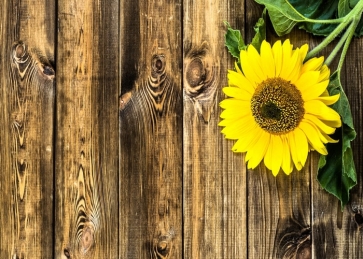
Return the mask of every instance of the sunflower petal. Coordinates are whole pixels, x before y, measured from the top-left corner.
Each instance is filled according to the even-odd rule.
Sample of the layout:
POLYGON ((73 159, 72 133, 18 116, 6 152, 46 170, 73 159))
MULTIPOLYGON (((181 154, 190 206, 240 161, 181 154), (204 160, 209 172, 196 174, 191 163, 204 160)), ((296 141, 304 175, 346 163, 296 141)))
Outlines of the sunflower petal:
POLYGON ((275 77, 275 64, 271 46, 268 42, 264 40, 261 45, 260 53, 262 62, 263 62, 263 68, 264 72, 268 78, 272 78, 275 77))
POLYGON ((291 83, 295 83, 295 82, 300 74, 300 70, 301 64, 298 62, 299 58, 299 53, 298 51, 294 51, 294 52, 290 58, 288 58, 286 57, 287 60, 285 60, 285 52, 284 55, 283 67, 281 72, 280 77, 288 81, 291 81, 291 83))
POLYGON ((283 154, 283 146, 281 138, 279 135, 271 135, 272 145, 273 152, 274 156, 272 161, 271 168, 273 174, 275 177, 278 173, 281 167, 282 163, 282 155, 280 154, 283 154))
POLYGON ((339 100, 340 96, 340 94, 335 94, 337 95, 329 96, 321 96, 316 98, 316 100, 320 100, 321 101, 325 104, 327 105, 331 105, 335 103, 339 100))
POLYGON ((259 127, 255 124, 254 127, 253 126, 251 130, 249 130, 248 134, 241 135, 239 135, 244 137, 240 138, 239 138, 235 145, 231 149, 235 152, 247 152, 250 148, 256 144, 258 139, 259 139, 260 135, 259 127))
POLYGON ((321 140, 319 136, 318 129, 311 125, 311 124, 304 121, 301 121, 299 127, 305 134, 312 148, 318 152, 323 155, 327 155, 327 151, 326 148, 321 140))
POLYGON ((257 125, 254 121, 253 117, 251 116, 245 116, 245 117, 237 119, 235 119, 233 123, 229 120, 225 121, 230 123, 228 124, 227 124, 223 121, 219 122, 219 126, 227 125, 222 130, 221 133, 225 135, 225 138, 230 139, 240 139, 240 138, 253 133, 255 128, 257 127, 257 125))
POLYGON ((234 86, 239 87, 243 89, 247 92, 252 96, 255 90, 255 89, 251 83, 246 79, 244 75, 234 71, 230 70, 228 72, 227 78, 228 76, 228 82, 230 86, 234 86))
POLYGON ((232 109, 226 109, 220 114, 220 118, 225 119, 237 119, 242 118, 251 114, 249 111, 242 109, 238 110, 232 109))
POLYGON ((319 82, 324 80, 328 80, 330 76, 330 72, 329 68, 325 65, 323 65, 320 71, 319 82))
POLYGON ((311 100, 304 103, 304 108, 306 113, 312 114, 319 118, 320 119, 327 121, 335 121, 340 122, 340 117, 338 113, 331 108, 327 106, 322 102, 318 100, 311 100))
POLYGON ((329 83, 329 80, 325 80, 317 84, 306 90, 301 92, 303 97, 304 101, 306 101, 317 98, 318 97, 322 94, 323 94, 327 87, 329 83))
POLYGON ((253 60, 250 60, 249 56, 246 50, 242 50, 240 54, 240 58, 242 66, 242 69, 243 73, 248 81, 250 81, 251 85, 255 86, 259 84, 262 80, 259 77, 255 72, 253 68, 252 64, 258 61, 253 60))
POLYGON ((320 130, 326 134, 333 134, 335 132, 335 128, 331 127, 327 125, 322 121, 318 118, 313 115, 309 114, 305 114, 304 117, 303 121, 305 120, 309 121, 309 123, 316 125, 320 130))
POLYGON ((243 88, 235 87, 225 87, 222 89, 225 94, 229 97, 233 97, 237 99, 246 101, 250 101, 252 97, 250 93, 243 88))
POLYGON ((280 40, 278 41, 276 41, 272 48, 273 56, 274 56, 275 66, 275 77, 279 77, 281 72, 282 64, 282 45, 280 40))
POLYGON ((297 150, 298 160, 300 164, 299 168, 297 165, 296 166, 299 171, 305 165, 307 158, 309 150, 307 137, 306 136, 303 131, 299 128, 296 128, 293 132, 295 138, 295 142, 297 150))
POLYGON ((299 50, 300 54, 299 52, 300 56, 300 61, 298 61, 302 64, 305 59, 306 56, 308 52, 309 47, 308 44, 305 44, 301 46, 299 50))
POLYGON ((283 147, 282 160, 282 165, 281 167, 285 174, 288 175, 292 172, 293 168, 292 166, 290 152, 290 148, 287 142, 286 137, 287 136, 283 135, 281 137, 283 147))
POLYGON ((267 77, 266 73, 264 73, 263 69, 261 68, 265 66, 265 64, 262 65, 262 63, 260 55, 253 45, 251 44, 250 44, 247 49, 247 52, 250 63, 249 64, 253 69, 253 70, 258 78, 262 81, 266 79, 267 77))
POLYGON ((288 142, 290 149, 290 151, 293 163, 294 163, 297 170, 301 170, 302 168, 302 164, 301 164, 299 159, 297 146, 295 140, 295 136, 294 131, 290 131, 292 132, 289 132, 287 138, 288 136, 288 142))
POLYGON ((250 101, 241 100, 241 99, 232 98, 228 98, 223 100, 219 104, 221 108, 226 109, 231 109, 236 111, 234 112, 239 112, 240 110, 238 109, 245 109, 249 108, 250 110, 250 105, 251 105, 250 101))
POLYGON ((314 85, 318 83, 318 80, 320 73, 319 71, 310 71, 301 75, 299 79, 294 83, 297 88, 303 93, 314 86, 314 85))
POLYGON ((250 148, 247 152, 245 159, 248 163, 248 167, 249 169, 253 169, 257 167, 260 162, 261 162, 265 155, 270 142, 270 134, 261 129, 260 128, 261 133, 259 134, 260 136, 257 141, 255 145, 250 148))
POLYGON ((304 73, 308 71, 319 71, 322 66, 324 61, 324 57, 318 57, 320 58, 314 57, 304 63, 302 67, 301 73, 304 73))

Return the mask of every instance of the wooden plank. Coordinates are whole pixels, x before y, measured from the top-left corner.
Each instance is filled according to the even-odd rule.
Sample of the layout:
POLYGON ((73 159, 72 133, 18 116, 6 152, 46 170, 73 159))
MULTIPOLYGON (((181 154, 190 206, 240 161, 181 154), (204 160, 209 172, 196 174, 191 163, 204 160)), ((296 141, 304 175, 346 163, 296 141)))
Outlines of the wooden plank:
MULTIPOLYGON (((303 169, 299 172, 295 170, 287 177, 281 170, 275 179, 270 170, 266 169, 263 163, 257 169, 248 171, 248 244, 248 258, 311 258, 311 240, 310 217, 311 206, 310 199, 310 174, 312 165, 308 157, 308 161, 303 169)), ((247 17, 246 30, 246 42, 250 42, 254 35, 253 24, 255 24, 262 13, 262 7, 257 5, 254 1, 250 0, 246 2, 247 17)), ((299 47, 309 41, 309 35, 302 31, 294 30, 288 36, 294 48, 299 47)), ((273 27, 268 22, 267 35, 267 40, 273 44, 278 39, 273 32, 273 27)))
POLYGON ((118 53, 119 31, 118 23, 119 11, 118 1, 91 1, 63 0, 58 2, 58 37, 57 60, 58 73, 57 82, 57 101, 56 182, 55 189, 56 195, 55 258, 119 258, 118 251, 118 142, 118 133, 119 57, 118 53))
POLYGON ((176 258, 182 258, 182 126, 181 55, 181 19, 181 1, 177 0, 141 1, 121 1, 121 71, 120 126, 120 240, 120 258, 153 258, 157 259, 176 258))
POLYGON ((184 5, 184 40, 183 44, 184 54, 184 144, 183 149, 184 181, 184 258, 247 258, 246 195, 246 171, 241 154, 234 154, 231 150, 233 142, 224 139, 220 132, 222 128, 218 126, 220 112, 219 103, 223 97, 221 88, 227 84, 227 69, 233 69, 233 63, 224 45, 224 35, 226 31, 223 21, 227 20, 233 26, 243 29, 244 22, 244 1, 215 1, 211 0, 193 1, 185 0, 184 5))
POLYGON ((55 73, 49 60, 54 56, 55 1, 36 2, 26 1, 2 1, 0 8, 2 13, 1 24, 1 75, 0 122, 1 126, 0 143, 0 167, 2 171, 0 178, 1 204, 0 229, 0 258, 53 258, 52 238, 53 234, 53 127, 54 101, 54 77, 55 73))
MULTIPOLYGON (((334 196, 329 194, 321 188, 315 176, 312 181, 312 199, 313 203, 312 212, 312 227, 314 254, 314 258, 363 258, 363 196, 362 157, 361 145, 362 141, 362 134, 360 134, 362 127, 362 93, 363 89, 362 80, 362 65, 361 61, 363 57, 362 50, 362 41, 356 38, 351 44, 345 60, 345 64, 341 73, 341 81, 350 102, 353 116, 354 125, 357 132, 357 137, 353 142, 353 151, 356 169, 358 177, 358 185, 352 189, 351 194, 350 201, 341 212, 340 202, 334 196)), ((329 54, 330 48, 323 53, 326 57, 329 54)), ((331 68, 332 72, 336 66, 337 62, 331 68)), ((318 155, 315 158, 317 164, 318 155)), ((318 169, 314 167, 314 172, 318 169)))

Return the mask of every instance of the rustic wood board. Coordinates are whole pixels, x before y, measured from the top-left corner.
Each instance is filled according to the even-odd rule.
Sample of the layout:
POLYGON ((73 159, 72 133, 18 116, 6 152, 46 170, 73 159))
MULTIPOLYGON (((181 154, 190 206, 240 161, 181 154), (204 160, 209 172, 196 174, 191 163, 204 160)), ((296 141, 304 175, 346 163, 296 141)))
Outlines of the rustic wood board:
MULTIPOLYGON (((359 184, 352 189, 350 202, 341 212, 338 200, 321 189, 316 179, 318 154, 311 151, 306 167, 287 176, 282 172, 275 178, 263 165, 254 170, 246 170, 244 156, 230 151, 234 141, 225 140, 218 125, 220 112, 219 103, 224 97, 221 88, 227 84, 226 71, 233 68, 233 61, 224 46, 225 21, 242 30, 246 43, 250 42, 254 34, 253 26, 261 15, 262 8, 252 0, 225 0, 91 1, 61 0, 57 1, 5 0, 0 3, 0 37, 2 44, 0 51, 0 191, 0 258, 147 258, 160 259, 183 258, 317 258, 363 258, 363 221, 362 132, 362 41, 356 38, 351 45, 342 74, 342 82, 350 101, 357 134, 353 147, 359 184)), ((322 40, 295 28, 289 36, 295 47, 308 43, 312 49, 322 40)), ((269 22, 267 39, 273 42, 277 39, 269 22)), ((333 45, 321 53, 327 57, 333 45)))
POLYGON ((227 84, 227 69, 233 68, 233 63, 224 46, 224 36, 226 27, 223 21, 230 21, 233 26, 243 28, 244 20, 244 1, 215 1, 205 0, 203 1, 184 1, 184 35, 183 39, 184 59, 183 73, 184 103, 183 175, 184 191, 183 203, 184 211, 184 258, 247 258, 247 245, 245 241, 247 236, 246 217, 246 170, 241 154, 233 154, 231 150, 232 142, 226 141, 220 132, 221 128, 218 126, 220 110, 219 103, 223 96, 221 89, 227 84))
POLYGON ((53 168, 54 92, 54 72, 52 64, 54 54, 55 2, 51 1, 35 3, 24 1, 2 1, 0 8, 2 14, 1 25, 1 88, 0 108, 1 112, 0 161, 0 167, 2 171, 0 178, 1 207, 0 226, 1 231, 0 244, 0 258, 53 258, 53 252, 53 168))
POLYGON ((164 1, 139 1, 129 2, 124 0, 121 4, 121 87, 122 95, 120 99, 120 229, 120 258, 153 258, 157 259, 176 258, 182 258, 182 244, 183 240, 182 225, 182 95, 181 87, 182 49, 181 35, 182 7, 180 0, 164 1))
POLYGON ((58 1, 57 75, 57 104, 56 161, 55 166, 56 174, 55 195, 56 199, 55 208, 55 258, 119 258, 118 249, 118 159, 119 147, 117 142, 119 129, 118 123, 119 68, 118 64, 119 56, 118 18, 119 14, 118 1, 65 1, 58 1))

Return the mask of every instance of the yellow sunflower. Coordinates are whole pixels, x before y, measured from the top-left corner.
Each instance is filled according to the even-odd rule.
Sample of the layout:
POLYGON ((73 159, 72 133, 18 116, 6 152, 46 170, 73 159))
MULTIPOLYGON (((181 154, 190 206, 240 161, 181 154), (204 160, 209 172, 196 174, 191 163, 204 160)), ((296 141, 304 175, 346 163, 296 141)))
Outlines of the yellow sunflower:
POLYGON ((272 47, 268 42, 263 41, 259 52, 251 45, 240 53, 241 69, 236 65, 236 71, 228 71, 228 80, 229 86, 223 88, 223 92, 229 97, 219 104, 225 110, 220 114, 222 121, 218 124, 224 127, 222 131, 226 138, 237 140, 232 149, 235 152, 246 152, 245 160, 248 161, 248 168, 253 169, 263 160, 267 168, 276 176, 281 168, 287 174, 291 174, 294 164, 298 171, 304 167, 309 150, 314 150, 326 156, 327 150, 324 144, 335 141, 327 135, 334 133, 336 128, 342 126, 339 114, 327 106, 335 103, 339 99, 339 95, 329 96, 327 89, 329 82, 330 71, 327 66, 323 64, 325 58, 313 58, 303 63, 309 48, 307 43, 300 48, 294 49, 289 40, 285 40, 283 44, 278 40, 272 47))

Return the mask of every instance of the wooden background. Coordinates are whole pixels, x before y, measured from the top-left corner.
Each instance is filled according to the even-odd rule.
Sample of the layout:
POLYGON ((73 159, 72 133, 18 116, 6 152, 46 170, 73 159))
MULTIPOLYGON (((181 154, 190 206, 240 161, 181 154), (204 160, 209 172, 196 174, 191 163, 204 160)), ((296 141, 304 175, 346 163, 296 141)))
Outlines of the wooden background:
MULTIPOLYGON (((220 110, 218 103, 224 97, 220 89, 227 84, 226 71, 233 68, 233 61, 224 47, 225 20, 235 28, 240 28, 247 43, 254 35, 253 27, 263 9, 252 0, 121 0, 46 0, 1 0, 0 5, 0 94, 0 258, 22 259, 29 258, 90 258, 217 259, 262 258, 349 258, 356 259, 363 258, 363 212, 362 141, 363 41, 356 38, 351 45, 342 74, 342 81, 350 100, 358 135, 353 144, 359 184, 352 190, 351 201, 341 213, 339 201, 321 189, 316 179, 317 155, 312 152, 305 169, 287 176, 281 172, 276 178, 262 166, 253 171, 247 170, 242 155, 230 152, 233 142, 225 140, 218 126, 220 110)), ((312 48, 322 40, 295 29, 289 38, 296 47, 308 42, 312 48)), ((273 42, 277 38, 268 24, 268 39, 273 42)))

